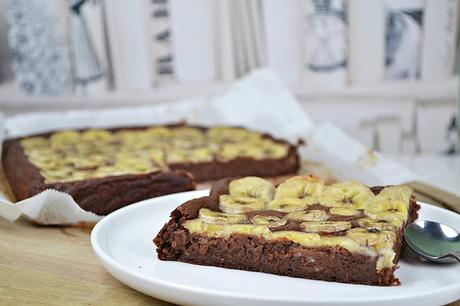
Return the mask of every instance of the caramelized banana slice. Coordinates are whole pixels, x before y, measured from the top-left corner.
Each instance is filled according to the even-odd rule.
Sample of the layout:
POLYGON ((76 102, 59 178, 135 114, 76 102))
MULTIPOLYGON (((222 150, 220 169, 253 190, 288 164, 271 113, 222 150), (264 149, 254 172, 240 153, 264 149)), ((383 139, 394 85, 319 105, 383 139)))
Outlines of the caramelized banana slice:
POLYGON ((305 211, 288 213, 288 214, 284 217, 290 220, 301 221, 326 221, 329 217, 328 213, 326 211, 322 210, 312 210, 308 211, 305 211))
POLYGON ((157 141, 167 141, 172 137, 172 133, 171 129, 164 127, 162 127, 158 126, 160 127, 155 127, 147 128, 145 131, 146 136, 149 137, 150 137, 157 141))
POLYGON ((112 133, 106 130, 100 129, 88 129, 90 130, 83 131, 81 134, 82 139, 86 141, 97 142, 107 142, 111 141, 113 137, 112 133))
POLYGON ((223 144, 218 155, 219 159, 226 161, 241 157, 257 159, 260 159, 264 158, 264 153, 263 148, 257 145, 252 144, 248 143, 243 143, 237 142, 239 143, 227 143, 223 144))
POLYGON ((150 159, 154 162, 154 164, 158 166, 158 167, 165 168, 167 167, 166 160, 166 155, 164 151, 160 149, 152 149, 149 151, 149 155, 150 159))
POLYGON ((218 212, 210 210, 206 208, 201 208, 199 212, 199 218, 202 222, 206 223, 217 224, 235 224, 242 223, 247 220, 245 215, 237 214, 231 214, 218 212))
POLYGON ((369 231, 372 232, 382 231, 383 230, 392 231, 402 225, 402 222, 395 222, 383 220, 376 220, 369 218, 361 218, 363 219, 358 219, 357 221, 360 227, 364 228, 369 231))
POLYGON ((257 215, 252 218, 251 219, 252 223, 258 225, 266 225, 269 227, 276 227, 281 226, 286 224, 287 220, 285 219, 274 216, 263 216, 257 215))
POLYGON ((174 138, 189 139, 200 140, 204 139, 205 135, 204 134, 200 129, 192 127, 187 127, 183 126, 185 127, 175 127, 171 129, 174 138))
POLYGON ((220 209, 226 213, 233 214, 243 214, 247 212, 264 210, 265 206, 265 203, 263 199, 245 196, 241 196, 221 195, 219 198, 219 205, 220 209))
POLYGON ((245 178, 234 180, 229 184, 229 194, 234 197, 241 197, 239 196, 247 197, 251 197, 261 199, 265 202, 267 202, 273 199, 275 189, 272 183, 264 179, 257 177, 245 177, 245 178))
POLYGON ((237 234, 252 235, 264 237, 270 237, 271 233, 267 225, 241 224, 216 224, 204 223, 199 219, 194 219, 192 220, 188 220, 184 223, 184 227, 192 233, 203 234, 209 237, 228 237, 233 234, 237 234))
POLYGON ((287 239, 299 244, 307 246, 312 246, 316 247, 321 246, 321 237, 319 234, 313 233, 309 233, 294 231, 279 231, 272 233, 272 239, 287 239))
POLYGON ((411 197, 413 192, 412 188, 408 186, 403 185, 401 186, 390 186, 386 187, 378 194, 376 198, 379 199, 383 200, 400 201, 404 202, 408 206, 409 206, 411 197))
POLYGON ((316 222, 302 222, 301 225, 302 229, 306 232, 311 232, 316 233, 320 232, 331 233, 343 231, 350 229, 353 225, 349 222, 345 221, 320 221, 316 222))
POLYGON ((264 158, 269 158, 278 159, 283 157, 287 155, 288 151, 288 147, 284 144, 277 143, 271 140, 265 140, 259 142, 261 143, 257 143, 257 147, 259 147, 259 145, 262 150, 264 158))
POLYGON ((214 160, 213 159, 213 154, 210 148, 204 147, 199 147, 191 150, 190 151, 189 157, 191 162, 194 163, 205 162, 214 160))
POLYGON ((294 198, 285 198, 281 199, 278 199, 271 201, 267 204, 267 209, 272 210, 289 213, 294 212, 298 212, 303 211, 309 207, 311 205, 302 199, 294 198))
POLYGON ((361 209, 365 208, 370 200, 375 197, 369 188, 369 187, 361 183, 354 181, 348 181, 333 184, 326 189, 324 193, 319 199, 320 204, 325 206, 332 207, 340 206, 357 209, 361 209))
POLYGON ((49 139, 50 139, 51 145, 56 148, 62 148, 74 145, 78 143, 81 139, 81 137, 80 133, 74 130, 68 130, 64 131, 58 132, 52 134, 49 139))
POLYGON ((211 141, 218 142, 228 143, 233 142, 256 142, 262 138, 261 134, 249 131, 242 128, 224 127, 213 127, 207 130, 207 136, 211 141))
POLYGON ((300 199, 307 204, 311 204, 318 203, 318 199, 322 194, 325 188, 325 184, 323 180, 316 178, 312 176, 295 176, 287 180, 278 186, 276 191, 275 198, 277 201, 278 199, 293 198, 300 199))
MULTIPOLYGON (((48 139, 44 137, 36 136, 37 137, 33 137, 25 138, 20 140, 20 143, 23 148, 27 150, 45 149, 49 148, 49 143, 48 139)), ((30 151, 33 152, 35 151, 30 151)))
POLYGON ((391 221, 393 220, 403 222, 407 219, 408 213, 408 208, 406 202, 399 200, 390 200, 378 198, 371 202, 372 203, 368 205, 364 211, 367 216, 373 219, 378 220, 384 220, 391 221))
POLYGON ((354 216, 360 214, 360 211, 351 207, 333 207, 331 208, 330 208, 329 212, 334 215, 347 216, 354 216))
POLYGON ((388 221, 398 228, 405 222, 408 216, 408 212, 411 196, 413 192, 413 189, 407 186, 388 186, 390 187, 385 187, 365 209, 365 214, 371 218, 377 220, 383 220, 388 221))
POLYGON ((380 244, 389 242, 392 244, 396 237, 394 232, 384 230, 377 232, 371 232, 365 229, 361 228, 354 228, 349 230, 346 235, 351 238, 357 242, 361 245, 366 246, 376 246, 380 244))

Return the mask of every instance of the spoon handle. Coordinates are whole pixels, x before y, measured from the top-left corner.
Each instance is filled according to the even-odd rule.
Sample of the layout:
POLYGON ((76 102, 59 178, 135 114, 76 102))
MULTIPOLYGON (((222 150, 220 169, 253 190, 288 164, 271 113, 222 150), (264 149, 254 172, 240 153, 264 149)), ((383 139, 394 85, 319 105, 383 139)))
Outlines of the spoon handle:
POLYGON ((449 256, 456 259, 460 264, 460 251, 456 252, 452 252, 447 255, 449 256))

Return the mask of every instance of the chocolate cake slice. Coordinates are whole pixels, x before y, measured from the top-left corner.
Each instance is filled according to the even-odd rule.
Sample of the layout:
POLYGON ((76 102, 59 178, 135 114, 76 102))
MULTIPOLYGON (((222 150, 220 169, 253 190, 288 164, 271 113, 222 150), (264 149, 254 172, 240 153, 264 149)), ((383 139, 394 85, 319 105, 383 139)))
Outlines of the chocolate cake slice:
POLYGON ((406 186, 369 187, 356 181, 341 182, 330 185, 319 179, 311 176, 294 176, 275 187, 270 182, 258 177, 248 177, 222 180, 214 184, 208 196, 191 200, 183 204, 171 213, 171 218, 154 239, 159 259, 259 272, 295 277, 357 284, 389 286, 400 284, 393 272, 397 269, 402 243, 403 231, 407 224, 416 219, 419 206, 416 202, 411 188, 406 186))
POLYGON ((183 124, 129 128, 72 130, 59 131, 38 135, 6 140, 3 144, 2 159, 4 171, 17 200, 28 198, 48 188, 52 188, 69 193, 82 208, 100 215, 105 215, 125 205, 156 196, 195 189, 195 183, 231 176, 255 175, 264 176, 276 176, 298 172, 299 164, 297 147, 267 134, 259 133, 242 128, 221 126, 208 128, 183 124))

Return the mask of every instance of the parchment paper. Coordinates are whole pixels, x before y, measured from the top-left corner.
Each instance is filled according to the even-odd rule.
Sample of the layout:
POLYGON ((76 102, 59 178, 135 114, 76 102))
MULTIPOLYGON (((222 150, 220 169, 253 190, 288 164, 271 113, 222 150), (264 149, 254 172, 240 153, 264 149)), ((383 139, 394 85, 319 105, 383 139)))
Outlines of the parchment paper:
MULTIPOLYGON (((398 184, 417 179, 416 174, 385 158, 380 154, 367 148, 344 133, 338 128, 327 122, 316 125, 295 98, 272 71, 264 69, 256 71, 237 82, 227 92, 212 98, 200 97, 152 106, 119 108, 102 110, 74 111, 22 114, 7 118, 0 117, 0 137, 16 137, 66 128, 113 127, 169 123, 184 120, 192 124, 209 125, 218 124, 237 125, 268 133, 294 141, 302 138, 307 144, 300 149, 302 157, 308 161, 312 165, 320 166, 324 171, 338 179, 356 179, 370 185, 398 184)), ((28 199, 15 203, 9 194, 7 185, 0 189, 0 217, 13 221, 21 216, 40 224, 73 224, 83 222, 97 222, 101 217, 81 209, 69 195, 55 190, 47 190, 28 199)))

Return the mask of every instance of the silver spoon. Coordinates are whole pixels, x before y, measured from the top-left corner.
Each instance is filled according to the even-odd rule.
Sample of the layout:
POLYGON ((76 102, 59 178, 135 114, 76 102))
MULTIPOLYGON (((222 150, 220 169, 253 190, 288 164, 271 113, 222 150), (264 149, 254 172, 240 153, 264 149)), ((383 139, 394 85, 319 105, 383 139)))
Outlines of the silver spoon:
POLYGON ((449 263, 457 261, 460 262, 460 235, 456 230, 449 226, 441 223, 430 221, 415 221, 407 227, 404 233, 404 237, 409 247, 416 253, 427 260, 436 262, 449 263))

